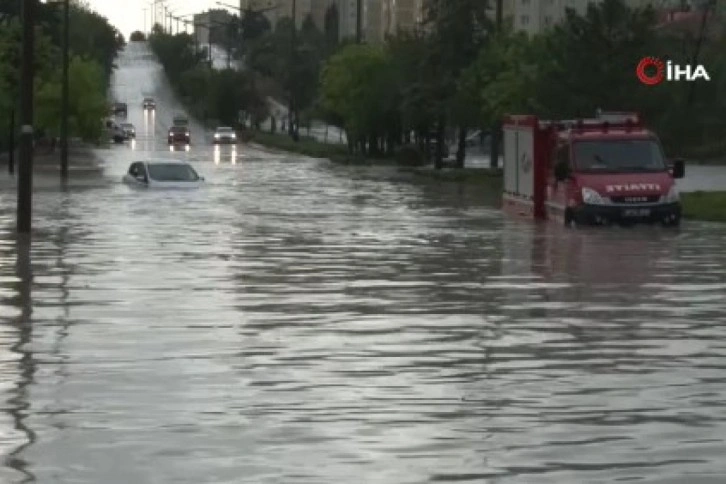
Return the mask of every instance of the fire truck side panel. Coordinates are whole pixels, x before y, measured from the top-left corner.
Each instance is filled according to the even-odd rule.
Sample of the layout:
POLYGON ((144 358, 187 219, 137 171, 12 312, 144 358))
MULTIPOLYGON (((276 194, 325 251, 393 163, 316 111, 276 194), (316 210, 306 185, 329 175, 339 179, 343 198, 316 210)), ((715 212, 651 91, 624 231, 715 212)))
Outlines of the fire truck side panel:
POLYGON ((534 198, 535 189, 534 182, 534 155, 535 133, 537 125, 536 118, 529 116, 512 116, 505 122, 503 130, 504 134, 504 183, 503 206, 504 210, 511 214, 532 219, 535 213, 534 198))

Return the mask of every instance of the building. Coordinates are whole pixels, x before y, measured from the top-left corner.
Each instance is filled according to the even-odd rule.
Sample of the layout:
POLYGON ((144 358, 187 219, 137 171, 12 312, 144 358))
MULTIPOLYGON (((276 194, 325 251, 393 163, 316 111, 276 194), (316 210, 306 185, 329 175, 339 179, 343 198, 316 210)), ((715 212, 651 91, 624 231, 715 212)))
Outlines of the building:
POLYGON ((310 11, 314 22, 317 28, 322 32, 325 30, 325 19, 328 9, 335 3, 330 0, 311 0, 310 11))
MULTIPOLYGON (((593 0, 504 0, 503 12, 504 18, 510 19, 515 30, 524 31, 530 34, 535 34, 547 29, 562 21, 568 8, 575 10, 578 14, 582 15, 586 13, 588 4, 593 3, 593 0)), ((677 10, 682 10, 684 2, 689 9, 698 9, 706 0, 657 0, 624 0, 630 8, 643 8, 650 6, 661 12, 677 10)))
POLYGON ((423 6, 424 0, 368 0, 366 16, 366 37, 369 42, 382 42, 389 36, 394 35, 400 31, 410 31, 420 26, 423 21, 423 6))
POLYGON ((199 14, 194 14, 193 19, 194 35, 198 44, 205 45, 211 43, 221 43, 219 37, 223 37, 226 33, 224 26, 230 24, 232 17, 228 11, 224 10, 212 10, 199 14))
MULTIPOLYGON (((244 10, 249 9, 257 11, 262 11, 274 29, 281 18, 292 18, 293 0, 240 0, 240 10, 244 10)), ((300 28, 306 16, 312 12, 312 4, 319 0, 295 0, 295 6, 296 26, 300 28)))

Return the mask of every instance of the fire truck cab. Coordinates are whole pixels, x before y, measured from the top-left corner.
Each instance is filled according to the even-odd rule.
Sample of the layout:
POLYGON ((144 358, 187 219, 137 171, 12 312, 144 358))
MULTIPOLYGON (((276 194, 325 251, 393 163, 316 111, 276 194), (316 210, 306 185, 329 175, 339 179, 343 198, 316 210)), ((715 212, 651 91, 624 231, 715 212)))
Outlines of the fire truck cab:
POLYGON ((678 226, 681 218, 681 205, 675 179, 685 176, 684 160, 667 161, 658 137, 644 126, 636 113, 598 113, 594 119, 544 121, 529 115, 509 116, 504 120, 504 183, 503 206, 507 212, 532 218, 561 221, 566 225, 605 225, 614 223, 627 224, 642 222, 678 226))

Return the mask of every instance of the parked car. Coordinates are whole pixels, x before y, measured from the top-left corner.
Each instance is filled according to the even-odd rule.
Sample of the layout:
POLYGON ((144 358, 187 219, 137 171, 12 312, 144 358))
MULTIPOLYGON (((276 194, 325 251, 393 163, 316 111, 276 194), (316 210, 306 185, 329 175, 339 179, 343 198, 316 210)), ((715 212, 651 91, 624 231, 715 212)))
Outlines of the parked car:
POLYGON ((111 118, 106 121, 106 129, 109 137, 113 142, 118 143, 123 143, 126 139, 126 134, 123 128, 111 118))
POLYGON ((169 128, 168 135, 168 145, 181 144, 190 144, 190 133, 189 129, 185 126, 174 126, 169 128))
POLYGON ((127 116, 128 112, 127 104, 118 102, 113 105, 113 114, 119 116, 127 116))
POLYGON ((237 141, 237 137, 234 129, 230 127, 219 127, 215 130, 214 139, 214 144, 235 144, 237 141))
POLYGON ((135 128, 133 124, 129 123, 121 123, 121 128, 122 128, 127 139, 135 139, 136 135, 135 128))
POLYGON ((156 104, 154 99, 150 97, 146 97, 145 99, 144 97, 143 103, 142 105, 144 110, 155 110, 156 108, 156 104))
POLYGON ((138 161, 131 164, 128 171, 124 176, 122 180, 125 184, 136 187, 145 188, 198 188, 204 180, 194 169, 189 163, 183 161, 171 160, 148 160, 146 161, 138 161))

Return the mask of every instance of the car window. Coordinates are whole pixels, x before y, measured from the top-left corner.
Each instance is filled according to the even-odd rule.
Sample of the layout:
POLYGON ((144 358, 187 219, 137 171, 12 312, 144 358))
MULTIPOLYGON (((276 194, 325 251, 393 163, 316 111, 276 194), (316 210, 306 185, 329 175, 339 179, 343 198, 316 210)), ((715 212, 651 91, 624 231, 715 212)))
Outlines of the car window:
POLYGON ((155 163, 149 165, 148 168, 150 178, 157 181, 172 181, 193 182, 199 180, 199 176, 193 168, 185 164, 171 163, 155 163))

